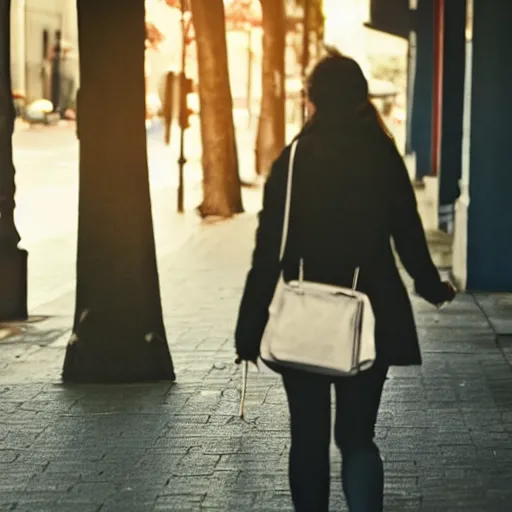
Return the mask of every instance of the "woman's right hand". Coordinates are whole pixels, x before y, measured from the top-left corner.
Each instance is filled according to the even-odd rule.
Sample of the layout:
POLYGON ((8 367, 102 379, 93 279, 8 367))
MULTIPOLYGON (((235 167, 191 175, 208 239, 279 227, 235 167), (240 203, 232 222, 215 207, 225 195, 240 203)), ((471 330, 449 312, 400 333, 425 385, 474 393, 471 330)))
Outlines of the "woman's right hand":
POLYGON ((454 284, 449 281, 444 281, 442 284, 444 287, 443 300, 439 301, 436 305, 439 310, 441 308, 448 303, 453 301, 458 291, 455 286, 454 284))
POLYGON ((415 282, 415 293, 434 306, 438 308, 447 303, 452 301, 455 298, 457 291, 454 285, 449 281, 441 281, 437 275, 436 278, 429 281, 415 282))

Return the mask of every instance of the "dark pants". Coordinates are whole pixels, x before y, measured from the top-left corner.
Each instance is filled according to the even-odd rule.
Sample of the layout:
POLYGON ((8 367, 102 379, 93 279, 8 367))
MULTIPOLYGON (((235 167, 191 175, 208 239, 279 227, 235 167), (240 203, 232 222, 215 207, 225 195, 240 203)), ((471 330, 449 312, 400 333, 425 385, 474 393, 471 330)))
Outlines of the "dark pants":
POLYGON ((343 488, 350 512, 381 512, 383 508, 383 467, 378 448, 374 442, 374 432, 382 391, 388 368, 377 365, 371 369, 356 376, 334 380, 324 376, 293 370, 286 370, 282 375, 288 399, 291 419, 291 442, 289 476, 293 503, 297 512, 329 512, 330 472, 329 452, 331 437, 331 386, 333 382, 336 391, 335 440, 342 454, 342 476, 343 488))

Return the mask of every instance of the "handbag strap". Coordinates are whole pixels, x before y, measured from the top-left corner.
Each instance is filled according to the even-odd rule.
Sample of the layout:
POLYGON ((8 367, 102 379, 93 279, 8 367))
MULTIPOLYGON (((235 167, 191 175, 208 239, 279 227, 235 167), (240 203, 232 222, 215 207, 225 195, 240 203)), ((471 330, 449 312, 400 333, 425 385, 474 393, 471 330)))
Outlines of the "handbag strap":
MULTIPOLYGON (((296 139, 291 146, 289 161, 286 193, 284 217, 282 235, 279 261, 282 263, 286 247, 289 227, 289 222, 291 203, 291 199, 293 176, 295 156, 298 144, 298 139, 296 139)), ((357 289, 360 271, 360 267, 356 267, 354 272, 353 279, 352 288, 354 291, 357 289)), ((300 281, 303 277, 303 263, 301 259, 300 268, 300 281)))
POLYGON ((287 181, 286 197, 285 202, 285 208, 281 244, 279 261, 282 262, 285 252, 288 234, 289 226, 289 222, 291 203, 291 199, 293 176, 294 164, 296 151, 298 144, 298 140, 295 140, 291 146, 289 161, 287 181))

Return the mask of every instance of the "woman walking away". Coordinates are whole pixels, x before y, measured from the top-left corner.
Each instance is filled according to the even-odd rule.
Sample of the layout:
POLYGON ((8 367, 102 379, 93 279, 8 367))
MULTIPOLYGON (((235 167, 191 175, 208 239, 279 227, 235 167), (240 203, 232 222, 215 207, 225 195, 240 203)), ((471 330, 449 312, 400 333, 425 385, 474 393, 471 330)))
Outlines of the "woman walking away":
POLYGON ((282 270, 285 282, 297 279, 302 260, 305 280, 351 288, 355 267, 359 268, 358 289, 369 297, 375 318, 376 361, 370 368, 348 377, 332 377, 309 371, 277 365, 271 368, 281 373, 289 404, 291 431, 289 475, 293 503, 297 512, 327 512, 329 507, 330 474, 329 451, 331 435, 331 386, 335 389, 336 399, 334 439, 342 454, 342 483, 350 512, 378 512, 383 510, 383 464, 374 441, 374 430, 384 383, 390 366, 421 365, 421 357, 411 304, 393 255, 391 239, 405 268, 414 281, 416 292, 436 307, 453 299, 456 291, 450 283, 442 282, 430 255, 411 183, 402 159, 369 99, 367 81, 356 62, 337 53, 331 53, 316 65, 307 83, 309 121, 299 135, 295 159, 287 241, 284 256, 280 261, 280 246, 285 214, 290 147, 285 148, 274 164, 265 188, 251 269, 247 278, 235 335, 238 361, 256 361, 260 352, 261 339, 269 317, 268 309, 282 270))

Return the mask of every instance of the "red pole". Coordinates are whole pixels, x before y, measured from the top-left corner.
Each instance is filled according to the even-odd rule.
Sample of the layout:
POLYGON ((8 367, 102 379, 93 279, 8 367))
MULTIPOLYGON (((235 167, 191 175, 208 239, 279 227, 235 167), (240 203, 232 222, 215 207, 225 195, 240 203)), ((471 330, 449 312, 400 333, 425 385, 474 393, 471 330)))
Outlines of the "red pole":
POLYGON ((442 127, 443 99, 443 79, 444 57, 445 8, 445 0, 434 0, 434 59, 433 102, 432 129, 432 164, 431 175, 438 176, 440 166, 442 127))

